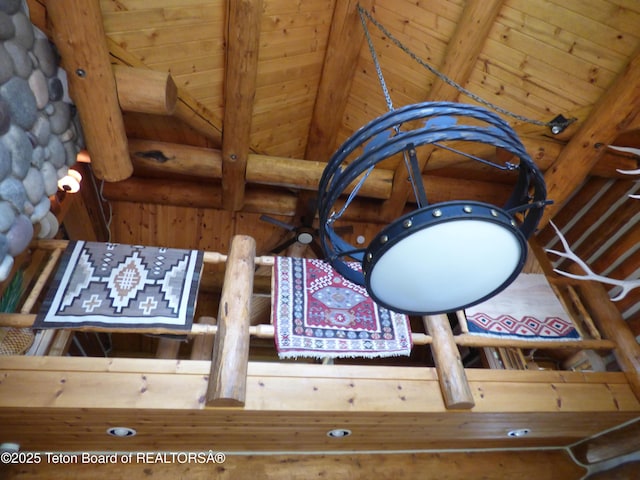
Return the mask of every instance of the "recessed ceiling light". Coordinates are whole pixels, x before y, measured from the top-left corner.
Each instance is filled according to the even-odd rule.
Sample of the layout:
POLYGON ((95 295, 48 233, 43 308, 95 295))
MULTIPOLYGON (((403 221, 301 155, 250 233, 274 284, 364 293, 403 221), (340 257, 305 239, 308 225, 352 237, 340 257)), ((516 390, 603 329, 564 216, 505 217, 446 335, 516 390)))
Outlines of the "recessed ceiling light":
POLYGON ((10 442, 5 442, 0 444, 0 451, 3 452, 18 452, 20 449, 20 445, 16 443, 10 442))
POLYGON ((126 427, 112 427, 108 429, 107 430, 107 434, 112 436, 119 437, 128 437, 135 436, 137 432, 134 429, 126 427))
POLYGON ((349 436, 352 434, 351 430, 345 429, 334 429, 327 432, 327 436, 328 436, 332 438, 341 438, 349 436))

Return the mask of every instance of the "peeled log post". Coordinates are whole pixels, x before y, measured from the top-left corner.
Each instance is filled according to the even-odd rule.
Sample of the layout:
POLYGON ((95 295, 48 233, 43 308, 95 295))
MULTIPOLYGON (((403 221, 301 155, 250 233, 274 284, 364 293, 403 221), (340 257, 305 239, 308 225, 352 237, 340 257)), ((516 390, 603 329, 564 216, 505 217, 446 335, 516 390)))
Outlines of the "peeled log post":
POLYGON ((424 316, 423 320, 428 333, 432 338, 432 351, 436 369, 445 404, 448 409, 469 409, 475 406, 473 397, 451 329, 448 318, 445 314, 424 316))
MULTIPOLYGON (((577 286, 583 303, 591 314, 601 334, 606 338, 615 342, 614 356, 620 368, 624 373, 635 396, 640 400, 640 347, 633 333, 612 301, 603 285, 593 281, 582 281, 577 286)), ((584 273, 579 267, 571 265, 568 270, 572 273, 580 274, 584 273)))
POLYGON ((218 331, 215 339, 206 402, 207 406, 243 406, 245 402, 250 333, 250 308, 253 285, 256 243, 252 237, 237 234, 233 239, 227 261, 218 317, 218 331))
POLYGON ((128 153, 126 133, 116 91, 116 84, 109 58, 99 0, 57 0, 47 3, 47 13, 50 20, 52 36, 55 44, 62 57, 62 65, 69 74, 68 79, 70 94, 78 110, 94 173, 97 178, 112 182, 123 180, 131 176, 133 169, 128 153))
POLYGON ((117 93, 119 104, 122 110, 126 111, 162 115, 172 115, 175 111, 177 99, 177 86, 169 73, 156 71, 148 69, 128 67, 114 64, 113 69, 117 86, 117 93))
POLYGON ((258 62, 258 54, 260 43, 260 32, 263 0, 238 0, 228 2, 226 43, 227 42, 224 86, 225 104, 223 124, 222 149, 223 173, 222 177, 223 203, 225 209, 236 211, 241 209, 244 203, 247 158, 249 153, 252 114, 256 89, 258 62))

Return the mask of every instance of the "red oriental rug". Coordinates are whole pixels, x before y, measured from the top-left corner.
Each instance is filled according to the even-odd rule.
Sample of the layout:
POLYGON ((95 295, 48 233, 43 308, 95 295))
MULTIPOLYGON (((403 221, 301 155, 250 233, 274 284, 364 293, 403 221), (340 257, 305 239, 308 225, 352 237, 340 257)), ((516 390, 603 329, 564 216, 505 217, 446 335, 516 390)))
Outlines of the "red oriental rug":
POLYGON ((326 262, 321 260, 283 257, 277 257, 274 267, 272 295, 272 319, 275 329, 275 342, 280 358, 311 357, 316 358, 409 356, 412 347, 409 318, 405 315, 391 311, 376 304, 368 295, 364 287, 346 280, 326 262))

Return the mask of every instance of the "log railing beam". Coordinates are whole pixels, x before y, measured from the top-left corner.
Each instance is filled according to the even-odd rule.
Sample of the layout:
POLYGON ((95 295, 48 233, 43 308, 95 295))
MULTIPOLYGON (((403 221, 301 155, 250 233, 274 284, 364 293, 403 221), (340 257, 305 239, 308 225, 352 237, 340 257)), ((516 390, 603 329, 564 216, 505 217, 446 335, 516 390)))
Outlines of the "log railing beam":
POLYGON ((448 409, 469 409, 476 405, 462 363, 459 351, 446 314, 424 316, 423 320, 428 333, 432 338, 431 348, 440 386, 445 404, 448 409))

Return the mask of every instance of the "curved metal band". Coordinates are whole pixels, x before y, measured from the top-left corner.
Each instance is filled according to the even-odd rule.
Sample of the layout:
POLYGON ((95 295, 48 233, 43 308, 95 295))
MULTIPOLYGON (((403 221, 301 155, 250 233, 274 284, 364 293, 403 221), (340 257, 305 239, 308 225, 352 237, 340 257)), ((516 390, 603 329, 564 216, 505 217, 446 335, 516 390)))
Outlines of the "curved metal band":
POLYGON ((388 158, 409 148, 446 141, 465 141, 489 144, 505 150, 519 158, 519 176, 511 196, 503 208, 508 212, 515 210, 526 212, 519 229, 526 239, 533 234, 542 216, 546 200, 546 188, 542 173, 526 151, 513 129, 497 115, 481 107, 449 102, 427 102, 405 106, 384 114, 358 130, 334 153, 324 170, 319 186, 318 210, 320 223, 319 228, 322 247, 329 261, 338 272, 351 281, 364 285, 364 275, 348 267, 342 258, 348 255, 362 262, 363 251, 351 245, 336 234, 332 227, 331 214, 334 205, 350 184, 371 167, 388 158), (453 117, 469 117, 486 125, 458 125, 453 117), (399 130, 402 124, 424 120, 423 126, 407 131, 399 130), (345 161, 361 146, 363 152, 346 166, 345 161))

